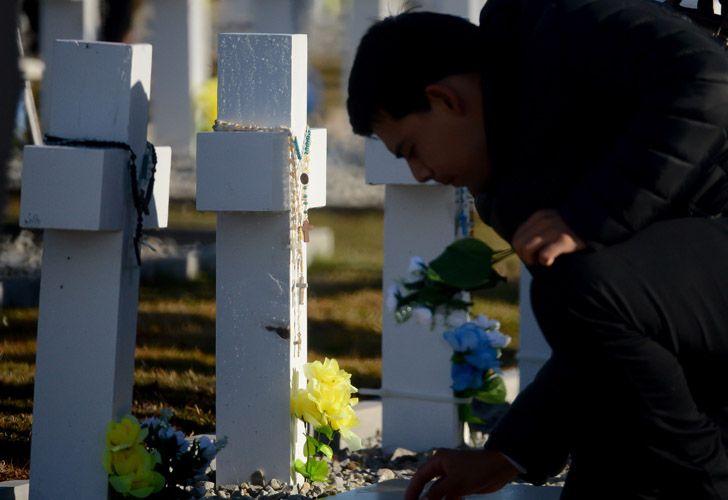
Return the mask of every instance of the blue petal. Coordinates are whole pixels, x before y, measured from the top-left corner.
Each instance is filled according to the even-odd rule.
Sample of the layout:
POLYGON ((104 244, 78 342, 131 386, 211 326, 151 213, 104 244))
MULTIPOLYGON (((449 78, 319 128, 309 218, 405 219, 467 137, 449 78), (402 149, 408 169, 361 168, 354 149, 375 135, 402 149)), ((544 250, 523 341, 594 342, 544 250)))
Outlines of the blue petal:
POLYGON ((483 372, 474 368, 472 365, 453 363, 451 369, 451 375, 453 383, 451 387, 455 391, 463 391, 469 388, 479 388, 482 384, 483 372))
POLYGON ((471 365, 483 371, 493 368, 498 368, 500 364, 497 358, 496 351, 488 346, 488 348, 473 352, 465 355, 465 360, 471 365))
POLYGON ((454 351, 458 352, 462 352, 461 346, 459 340, 454 331, 450 330, 452 331, 447 331, 443 333, 443 337, 450 345, 454 351))

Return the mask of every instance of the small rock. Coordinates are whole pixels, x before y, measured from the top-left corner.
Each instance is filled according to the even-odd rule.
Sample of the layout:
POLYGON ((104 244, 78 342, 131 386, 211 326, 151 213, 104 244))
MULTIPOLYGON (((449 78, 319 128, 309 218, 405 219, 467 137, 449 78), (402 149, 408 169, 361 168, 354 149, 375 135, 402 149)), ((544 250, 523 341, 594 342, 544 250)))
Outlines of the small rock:
POLYGON ((274 478, 270 480, 270 486, 273 490, 278 491, 282 489, 283 488, 283 484, 278 480, 274 478))
POLYGON ((395 477, 395 473, 390 469, 386 468, 382 468, 378 470, 377 474, 378 478, 378 482, 381 482, 394 479, 395 477))
POLYGON ((223 499, 229 499, 230 497, 230 493, 225 490, 221 489, 217 491, 218 498, 219 497, 223 499))
POLYGON ((312 487, 312 491, 313 495, 318 496, 319 496, 324 493, 325 489, 325 484, 319 482, 315 482, 312 487))
POLYGON ((214 490, 215 486, 215 483, 210 481, 205 481, 201 483, 198 483, 198 485, 204 487, 206 491, 213 490, 214 490))
POLYGON ((263 471, 259 470, 257 470, 251 474, 250 481, 251 485, 256 486, 265 486, 265 479, 263 471))
POLYGON ((395 461, 399 459, 408 460, 417 460, 417 453, 411 450, 404 448, 397 448, 390 457, 390 461, 395 461))
POLYGON ((344 478, 337 476, 335 477, 334 478, 334 485, 338 491, 343 491, 345 488, 344 478))
POLYGON ((356 470, 360 469, 361 465, 357 462, 352 460, 346 464, 346 468, 350 470, 356 470))
POLYGON ((307 482, 305 482, 298 485, 298 492, 302 495, 306 495, 311 489, 311 485, 307 482))

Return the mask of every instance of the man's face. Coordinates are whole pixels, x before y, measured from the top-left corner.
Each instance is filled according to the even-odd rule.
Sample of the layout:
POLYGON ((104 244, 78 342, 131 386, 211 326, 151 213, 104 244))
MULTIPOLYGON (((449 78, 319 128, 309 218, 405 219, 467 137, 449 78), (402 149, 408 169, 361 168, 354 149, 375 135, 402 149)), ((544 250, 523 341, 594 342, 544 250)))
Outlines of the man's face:
POLYGON ((384 143, 391 153, 406 160, 415 178, 420 182, 432 180, 443 184, 467 187, 471 193, 476 194, 483 191, 485 183, 490 173, 490 167, 480 109, 464 113, 460 110, 436 100, 431 102, 432 107, 428 111, 413 113, 397 120, 383 112, 373 127, 374 132, 384 143))

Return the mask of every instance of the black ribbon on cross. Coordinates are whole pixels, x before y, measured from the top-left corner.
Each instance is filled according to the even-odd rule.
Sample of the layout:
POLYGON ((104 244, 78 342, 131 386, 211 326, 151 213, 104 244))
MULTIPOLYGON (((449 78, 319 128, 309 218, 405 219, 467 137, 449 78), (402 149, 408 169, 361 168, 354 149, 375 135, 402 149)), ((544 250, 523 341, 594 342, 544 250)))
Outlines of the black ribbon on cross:
POLYGON ((54 136, 46 135, 44 141, 46 145, 78 147, 110 148, 123 150, 129 152, 128 167, 131 183, 132 198, 134 207, 137 214, 135 232, 133 240, 137 264, 141 266, 141 252, 140 247, 143 236, 143 217, 150 214, 149 209, 153 193, 157 162, 156 150, 152 143, 147 142, 140 175, 144 174, 147 167, 147 159, 151 158, 152 166, 149 180, 145 189, 141 189, 137 169, 136 163, 137 157, 129 144, 123 142, 87 139, 68 139, 54 136))

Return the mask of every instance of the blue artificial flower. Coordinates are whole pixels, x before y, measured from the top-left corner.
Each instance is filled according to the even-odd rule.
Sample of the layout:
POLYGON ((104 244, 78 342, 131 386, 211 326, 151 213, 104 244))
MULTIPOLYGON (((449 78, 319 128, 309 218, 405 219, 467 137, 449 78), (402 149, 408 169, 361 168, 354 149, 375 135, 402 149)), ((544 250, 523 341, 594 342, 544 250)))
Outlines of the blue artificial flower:
POLYGON ((451 367, 451 377, 453 382, 451 387, 455 392, 463 391, 469 388, 476 389, 480 388, 483 383, 483 371, 477 369, 469 364, 465 364, 453 363, 451 367))
POLYGON ((149 417, 142 422, 142 427, 149 427, 153 428, 158 426, 161 425, 161 421, 159 418, 155 417, 149 417))
POLYGON ((486 339, 486 342, 482 342, 476 349, 469 353, 465 354, 464 357, 467 363, 479 369, 484 371, 492 368, 497 370, 500 366, 497 356, 497 352, 486 339))
POLYGON ((178 448, 177 453, 181 454, 186 452, 190 449, 190 444, 187 440, 183 432, 177 431, 175 434, 176 439, 178 448))
POLYGON ((213 459, 217 452, 216 446, 213 441, 206 436, 201 436, 198 440, 199 449, 201 454, 203 458, 209 462, 213 459))
POLYGON ((449 343, 455 352, 466 352, 477 348, 480 343, 484 335, 483 330, 475 324, 471 322, 466 322, 454 329, 446 332, 443 335, 444 339, 449 343))

